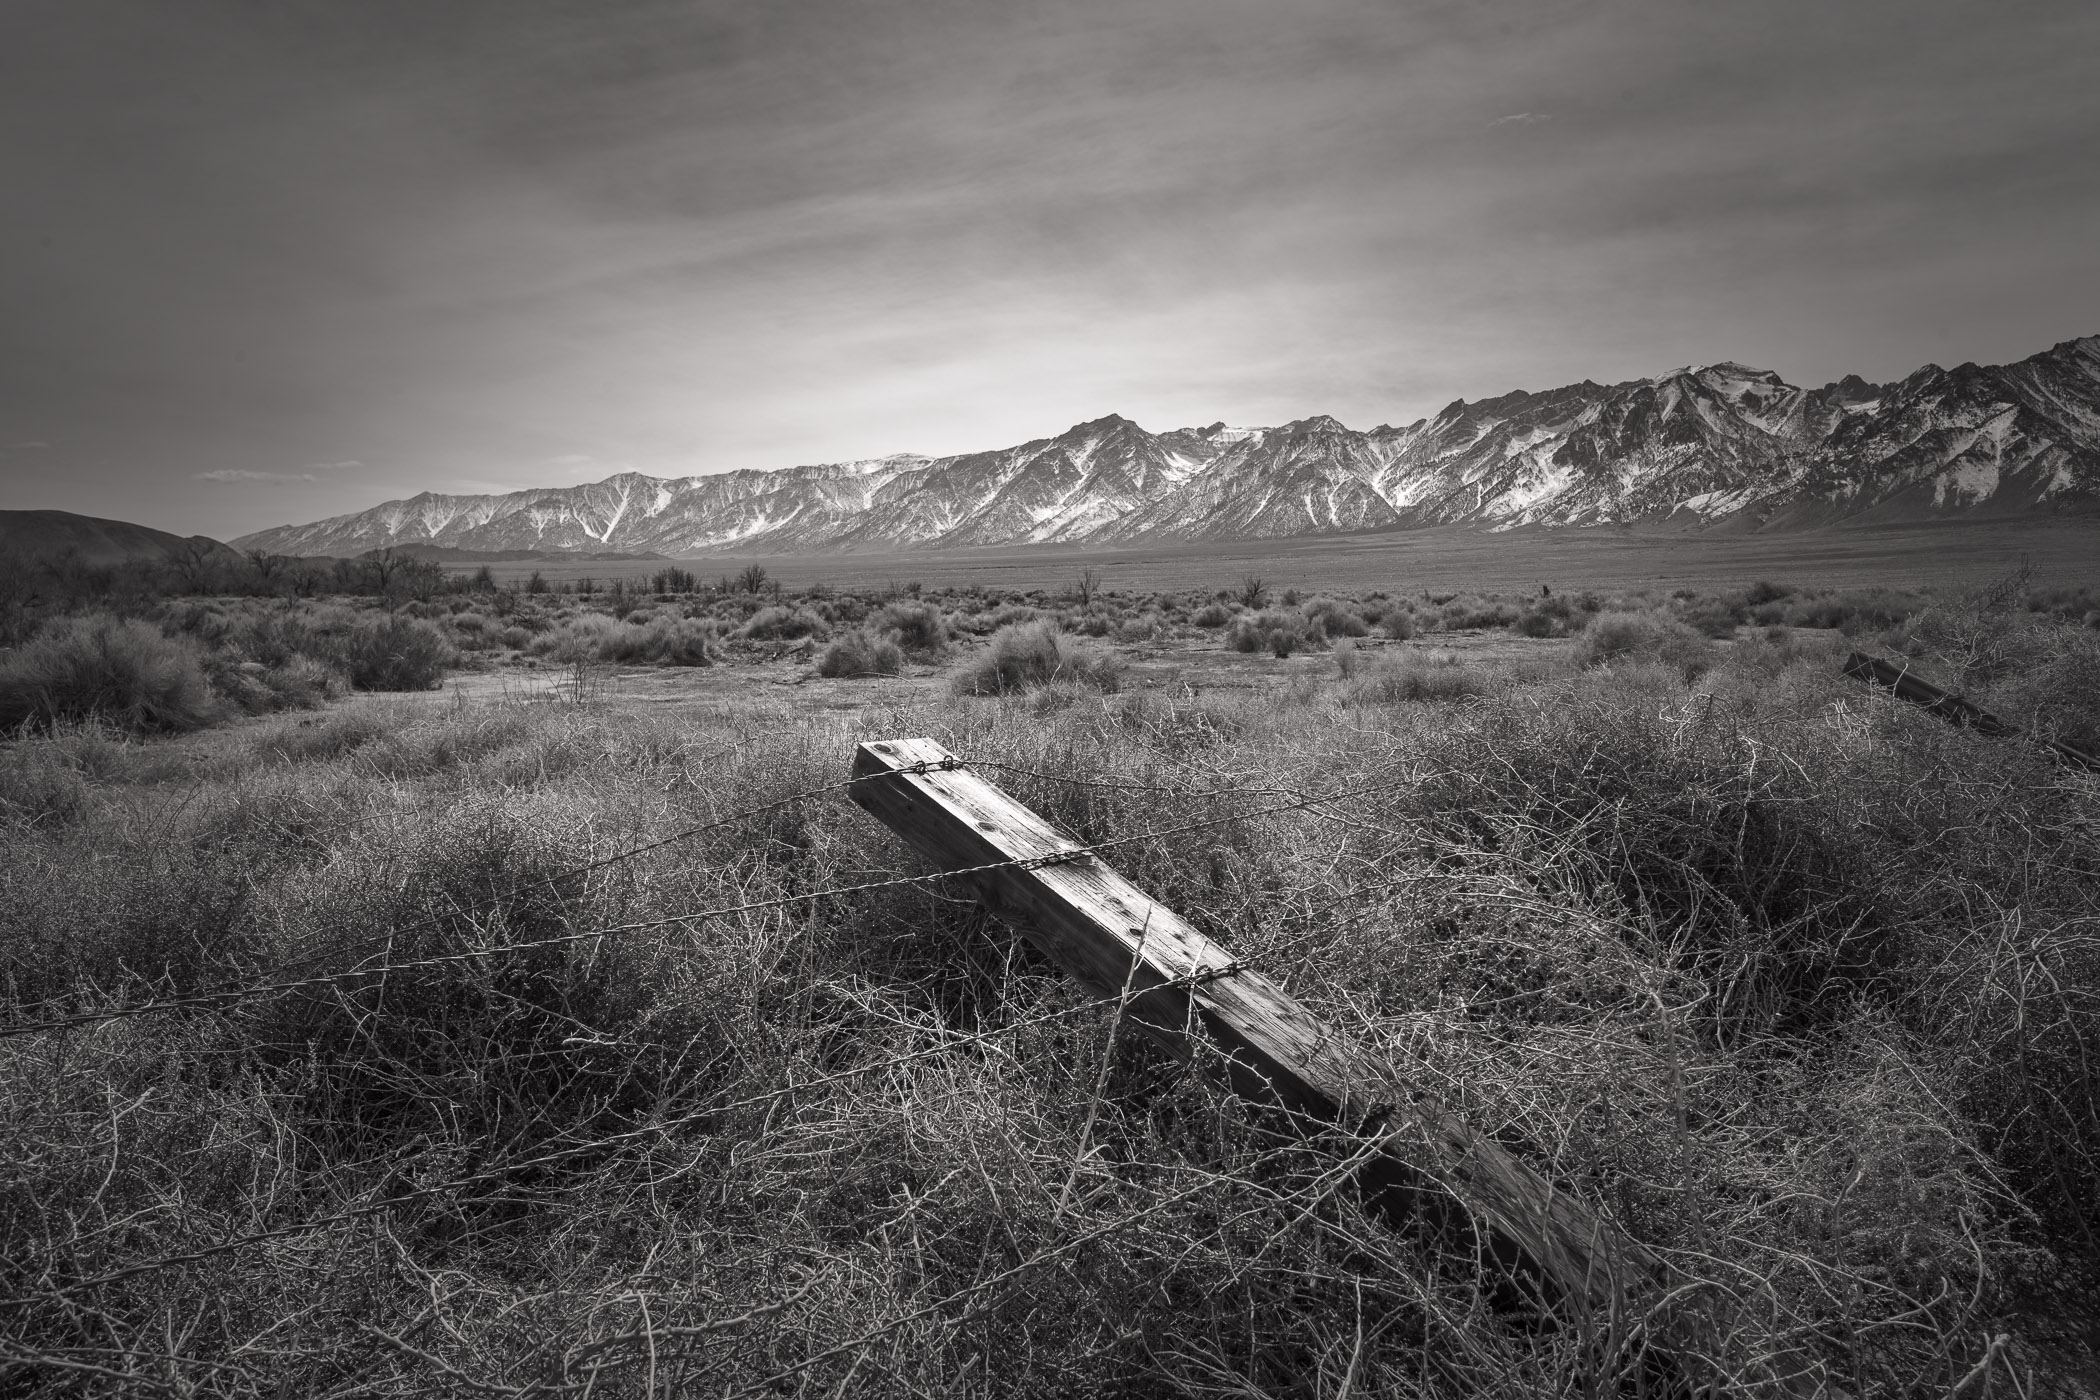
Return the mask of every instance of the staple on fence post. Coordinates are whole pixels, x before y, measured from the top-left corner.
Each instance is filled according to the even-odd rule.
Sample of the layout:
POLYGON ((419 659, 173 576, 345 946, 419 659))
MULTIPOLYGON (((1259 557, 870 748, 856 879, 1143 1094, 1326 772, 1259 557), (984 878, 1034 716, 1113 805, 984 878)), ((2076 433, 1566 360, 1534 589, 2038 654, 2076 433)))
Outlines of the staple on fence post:
POLYGON ((1160 905, 1071 837, 966 768, 931 739, 864 742, 855 756, 853 798, 938 866, 973 870, 967 877, 1065 971, 1102 996, 1127 987, 1127 1018, 1183 1061, 1197 1050, 1187 1028, 1194 1026, 1223 1053, 1225 1076, 1237 1093, 1308 1130, 1339 1130, 1362 1143, 1370 1161, 1359 1176, 1368 1206, 1389 1218, 1410 1217, 1479 1251, 1504 1276, 1488 1282, 1501 1303, 1549 1324, 1624 1326, 1636 1294, 1662 1277, 1659 1261, 1580 1197, 1552 1183, 1408 1080, 1391 1062, 1326 1025, 1267 977, 1244 965, 1166 906, 1160 905))

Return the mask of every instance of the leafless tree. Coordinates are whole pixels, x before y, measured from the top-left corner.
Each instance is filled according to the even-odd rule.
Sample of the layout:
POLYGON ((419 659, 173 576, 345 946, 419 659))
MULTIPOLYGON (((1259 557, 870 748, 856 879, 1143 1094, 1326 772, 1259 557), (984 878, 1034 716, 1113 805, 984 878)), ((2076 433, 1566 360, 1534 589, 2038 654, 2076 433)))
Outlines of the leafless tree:
POLYGON ((183 541, 168 557, 168 564, 184 591, 192 593, 207 593, 220 576, 220 561, 216 547, 208 541, 194 538, 183 541))

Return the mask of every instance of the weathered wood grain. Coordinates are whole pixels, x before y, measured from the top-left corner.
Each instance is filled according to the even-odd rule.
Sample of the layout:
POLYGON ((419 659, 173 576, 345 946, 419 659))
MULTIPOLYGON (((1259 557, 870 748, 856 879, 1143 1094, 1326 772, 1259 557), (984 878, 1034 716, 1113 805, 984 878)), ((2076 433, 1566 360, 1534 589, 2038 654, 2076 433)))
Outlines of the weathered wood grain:
POLYGON ((1186 1060, 1206 1041, 1222 1053, 1225 1075, 1238 1093, 1312 1130, 1346 1133, 1372 1152, 1361 1180, 1368 1202, 1388 1216, 1419 1222, 1486 1258, 1490 1287, 1505 1301, 1552 1319, 1602 1328, 1625 1324, 1629 1294, 1661 1273, 1653 1258, 1586 1203, 1474 1130, 1389 1061, 1322 1022, 1269 978, 1239 963, 1170 908, 1155 902, 1098 857, 1079 852, 1081 843, 969 770, 930 739, 901 739, 861 744, 855 761, 853 797, 935 864, 953 869, 1010 861, 1055 860, 1033 868, 1010 866, 965 876, 1062 968, 1104 997, 1132 988, 1126 1014, 1169 1051, 1186 1060))

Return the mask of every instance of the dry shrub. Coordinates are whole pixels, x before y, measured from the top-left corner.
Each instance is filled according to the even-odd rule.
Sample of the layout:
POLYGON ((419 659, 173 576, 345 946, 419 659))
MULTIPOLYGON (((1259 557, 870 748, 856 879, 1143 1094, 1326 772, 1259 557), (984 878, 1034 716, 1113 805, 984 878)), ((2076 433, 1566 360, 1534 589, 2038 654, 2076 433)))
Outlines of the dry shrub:
POLYGON ((1755 618, 1761 623, 1783 623, 1787 626, 1842 630, 1851 635, 1893 627, 1928 604, 1926 598, 1917 592, 1878 588, 1800 593, 1761 604, 1755 618))
POLYGON ((1335 599, 1322 596, 1306 602, 1301 608, 1307 637, 1317 640, 1326 640, 1367 636, 1370 629, 1364 618, 1347 605, 1335 599))
POLYGON ((2028 609, 2020 595, 1994 596, 1987 593, 1934 603, 1903 619, 1875 640, 1920 663, 1919 669, 1951 690, 1968 695, 2014 723, 2089 750, 2100 749, 2100 634, 2043 609, 2028 609))
POLYGON ((907 653, 931 658, 945 655, 950 643, 950 633, 941 609, 933 603, 898 601, 885 606, 879 623, 907 653))
POLYGON ((1520 610, 1505 600, 1466 595, 1447 600, 1440 605, 1437 617, 1438 627, 1443 631, 1477 630, 1507 627, 1516 622, 1520 610))
POLYGON ((555 627, 534 637, 527 633, 518 645, 528 646, 533 653, 566 665, 600 659, 603 645, 621 632, 624 624, 607 614, 589 611, 564 620, 555 627))
POLYGON ((835 678, 893 676, 901 673, 904 663, 904 652, 895 642, 864 627, 858 627, 844 633, 829 644, 818 660, 817 669, 821 676, 835 678))
POLYGON ((980 614, 975 623, 975 629, 981 633, 991 633, 1000 628, 1038 620, 1042 615, 1041 610, 1031 605, 1008 603, 987 614, 980 614))
POLYGON ((1727 650, 1725 664, 1728 670, 1756 672, 1768 676, 1776 676, 1794 667, 1804 665, 1826 672, 1835 672, 1847 648, 1842 640, 1812 632, 1800 634, 1776 625, 1752 632, 1740 638, 1727 650))
POLYGON ((0 728, 46 727, 59 722, 99 719, 140 732, 183 732, 215 723, 222 713, 203 667, 204 650, 186 637, 169 638, 151 624, 101 615, 66 620, 0 658, 0 728))
POLYGON ((712 664, 720 657, 720 629, 712 619, 656 615, 644 623, 629 622, 599 642, 599 655, 610 662, 636 664, 649 663, 673 666, 704 666, 712 664))
POLYGON ((1060 627, 1078 634, 1095 638, 1107 637, 1119 625, 1122 615, 1120 609, 1098 602, 1083 610, 1069 610, 1060 616, 1060 627))
POLYGON ((1603 612, 1591 618, 1576 644, 1576 655, 1581 665, 1591 666, 1640 661, 1659 662, 1679 670, 1688 679, 1697 677, 1713 664, 1717 651, 1706 637, 1674 618, 1651 611, 1635 612, 1603 612))
POLYGON ((950 689, 957 695, 1003 695, 1023 692, 1057 682, 1087 686, 1100 691, 1115 691, 1120 683, 1121 665, 1113 656, 1097 652, 1063 637, 1047 620, 1003 629, 994 636, 985 652, 965 662, 951 678, 950 689))
POLYGON ((236 654, 218 650, 205 656, 205 670, 215 693, 243 714, 262 714, 287 709, 313 709, 340 695, 349 687, 337 668, 303 655, 293 655, 275 666, 256 661, 236 661, 236 654))
POLYGON ((756 640, 792 640, 805 637, 822 638, 829 634, 829 625, 819 613, 809 608, 775 605, 760 608, 733 634, 740 638, 756 640))
POLYGON ((1118 623, 1114 630, 1114 640, 1120 644, 1133 645, 1158 642, 1165 639, 1170 633, 1170 627, 1161 614, 1155 611, 1148 611, 1118 623))
POLYGON ((568 666, 598 661, 620 664, 656 664, 676 666, 707 666, 720 658, 721 636, 718 624, 707 618, 682 618, 675 613, 633 612, 625 622, 599 612, 582 612, 532 640, 531 651, 568 666))
POLYGON ((2044 736, 2067 742, 2090 753, 2100 754, 2100 634, 2090 629, 2061 626, 2055 629, 2061 645, 1990 687, 1983 699, 2007 718, 2044 736))
POLYGON ((851 625, 860 623, 865 620, 872 609, 870 604, 858 595, 817 596, 813 591, 809 605, 830 624, 837 625, 851 625))
POLYGON ((1703 1014, 1717 1043, 1755 1045, 1877 1015, 1917 1046, 1949 1047, 1928 1057, 1965 1125, 1947 1130, 1984 1147, 2028 1203, 2059 1215, 2100 1180, 2100 1105, 2080 1048, 2100 1034, 2100 948, 2074 931, 2100 895, 2100 865, 2077 853, 2075 806, 2003 765, 2020 754, 1974 747, 1981 742, 1928 718, 1893 711, 1905 737, 1893 744, 1821 702, 1840 684, 1819 667, 1772 680, 1747 673, 1682 709, 1666 689, 1643 701, 1616 687, 1498 711, 1457 756, 1438 806, 1472 834, 1504 848, 1527 825, 1564 846, 1556 859, 1589 898, 1623 911, 1711 989, 1703 1014), (1972 775, 1960 785, 1923 783, 1921 774, 1953 761, 1972 775), (2033 865, 2002 860, 1999 841, 2033 839, 2033 865), (1976 911, 1978 901, 2025 910, 2019 922, 1976 911), (1770 750, 1789 753, 1792 763, 1759 761, 1770 750))
POLYGON ((1249 653, 1267 650, 1281 659, 1309 643, 1301 616, 1294 612, 1278 610, 1237 617, 1228 629, 1225 640, 1228 647, 1236 651, 1249 653))
POLYGON ((87 775, 57 743, 30 744, 18 743, 0 750, 0 820, 27 824, 60 826, 83 818, 92 807, 92 788, 87 775))
POLYGON ((389 706, 373 704, 321 717, 300 720, 293 724, 267 731, 257 741, 257 753, 272 762, 293 763, 336 760, 382 740, 413 718, 389 706))
MULTIPOLYGON (((1289 1147, 1026 950, 958 887, 867 884, 927 868, 841 794, 792 799, 841 779, 863 720, 752 702, 725 712, 410 707, 351 736, 321 737, 346 715, 281 731, 310 750, 262 771, 221 743, 52 749, 88 790, 65 817, 0 825, 0 988, 11 1015, 327 971, 335 984, 0 1042, 0 1283, 10 1388, 63 1393, 96 1366, 174 1393, 1052 1395, 1552 1395, 1637 1393, 1631 1378, 1587 1374, 1585 1336, 1507 1326, 1484 1309, 1474 1262, 1367 1216, 1324 1146, 1289 1147), (178 783, 144 763, 191 751, 178 783)), ((1121 844, 1111 862, 1339 1027, 1671 1261, 1687 1326, 1657 1319, 1714 1395, 1815 1390, 1881 1396, 2018 1391, 2032 1363, 2017 1288, 2088 1261, 2100 1131, 2088 1047, 2100 1040, 2094 795, 2018 745, 1994 744, 1867 693, 1810 656, 1775 668, 1720 666, 1691 692, 1680 671, 1643 663, 1495 687, 1466 707, 1333 710, 1331 683, 1238 696, 1068 689, 903 711, 1082 841, 1131 838, 1211 817, 1218 825, 1121 844), (1252 815, 1280 793, 1344 793, 1308 809, 1252 815)))
POLYGON ((1345 689, 1345 698, 1352 704, 1391 704, 1406 701, 1454 701, 1488 694, 1491 685, 1487 673, 1444 651, 1382 658, 1362 668, 1345 689))
POLYGON ((457 658, 441 630, 427 622, 403 616, 390 617, 359 622, 321 641, 328 660, 338 667, 356 689, 375 691, 419 691, 439 688, 446 670, 457 658))
POLYGON ((1514 629, 1522 635, 1534 638, 1547 638, 1560 634, 1561 619, 1540 608, 1532 607, 1524 610, 1513 625, 1514 629))
POLYGON ((1732 638, 1747 615, 1747 610, 1724 599, 1701 598, 1687 601, 1677 609, 1678 621, 1707 637, 1722 640, 1732 638))

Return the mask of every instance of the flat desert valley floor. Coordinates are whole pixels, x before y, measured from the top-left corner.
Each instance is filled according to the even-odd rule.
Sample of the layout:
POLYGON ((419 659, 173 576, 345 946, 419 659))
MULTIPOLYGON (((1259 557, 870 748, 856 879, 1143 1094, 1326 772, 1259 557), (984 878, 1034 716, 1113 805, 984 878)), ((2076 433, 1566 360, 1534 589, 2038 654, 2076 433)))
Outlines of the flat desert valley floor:
MULTIPOLYGON (((2100 583, 2100 528, 2088 522, 2011 521, 1823 530, 1765 535, 1692 534, 1610 528, 1511 531, 1425 530, 1097 550, 1044 546, 906 553, 847 553, 819 556, 759 556, 723 551, 677 562, 706 578, 757 563, 791 587, 880 588, 918 579, 930 588, 977 586, 1026 590, 1066 588, 1082 570, 1095 569, 1106 587, 1137 591, 1232 588, 1247 574, 1259 574, 1274 586, 1313 591, 1531 591, 1544 582, 1558 588, 1736 588, 1763 579, 1815 587, 1976 585, 2026 562, 2042 577, 2068 584, 2100 583)), ((642 561, 513 561, 491 566, 500 580, 542 571, 549 580, 645 578, 662 564, 642 561)))

